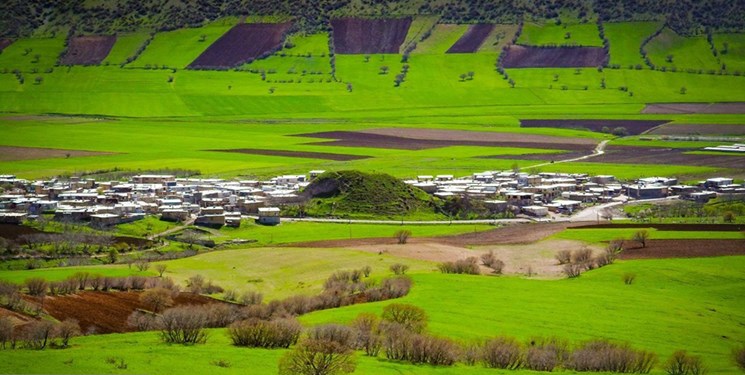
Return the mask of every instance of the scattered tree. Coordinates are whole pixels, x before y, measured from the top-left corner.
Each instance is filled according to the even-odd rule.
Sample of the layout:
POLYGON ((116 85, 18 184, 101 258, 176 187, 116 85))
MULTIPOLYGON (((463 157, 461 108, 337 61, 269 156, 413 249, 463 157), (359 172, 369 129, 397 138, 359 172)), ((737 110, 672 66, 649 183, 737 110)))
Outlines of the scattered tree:
POLYGON ((389 67, 387 66, 381 66, 379 69, 379 74, 384 75, 388 73, 389 69, 389 67))
POLYGON ((163 275, 167 268, 167 265, 163 263, 159 263, 155 265, 155 270, 158 272, 159 276, 159 277, 163 277, 163 275))
POLYGON ((649 232, 646 230, 639 230, 634 233, 631 240, 639 243, 643 248, 646 247, 646 244, 649 238, 649 232))
POLYGON ((426 328, 427 322, 427 316, 425 311, 419 307, 407 304, 394 303, 384 307, 382 315, 382 320, 393 323, 397 323, 407 330, 413 332, 420 333, 426 328))
POLYGON ((150 289, 146 290, 140 295, 139 300, 144 304, 149 307, 152 311, 157 313, 161 311, 165 308, 173 304, 172 291, 168 289, 160 287, 150 289))
POLYGON ((204 330, 207 323, 207 315, 205 310, 192 306, 184 306, 180 307, 175 307, 167 310, 158 318, 161 329, 161 337, 165 343, 194 344, 206 342, 207 334, 204 330))
POLYGON ((687 92, 687 88, 684 86, 680 88, 680 93, 681 95, 685 95, 687 92))
POLYGON ((390 266, 391 273, 392 272, 396 275, 404 275, 409 268, 409 266, 404 264, 398 263, 396 263, 390 266))
POLYGON ((488 253, 485 253, 480 256, 482 265, 492 269, 494 274, 501 274, 504 266, 504 262, 496 258, 496 257, 493 251, 489 251, 488 253))
POLYGON ((80 327, 77 320, 73 319, 67 319, 61 322, 57 328, 57 336, 59 337, 62 347, 68 347, 70 339, 77 336, 81 335, 80 327))
POLYGON ((702 375, 707 372, 702 360, 699 356, 688 355, 686 351, 680 350, 672 354, 672 355, 665 363, 663 367, 667 374, 672 375, 702 375))
POLYGON ((636 274, 634 273, 625 273, 622 278, 624 284, 629 285, 633 284, 634 280, 635 282, 636 274))
POLYGON ((280 361, 279 366, 279 374, 284 375, 324 375, 345 374, 354 372, 356 364, 352 351, 339 345, 338 343, 331 341, 306 339, 301 342, 291 351, 285 354, 280 361))
POLYGON ((398 242, 398 244, 406 244, 408 240, 411 235, 411 231, 407 230, 400 230, 395 233, 395 237, 397 238, 398 242))

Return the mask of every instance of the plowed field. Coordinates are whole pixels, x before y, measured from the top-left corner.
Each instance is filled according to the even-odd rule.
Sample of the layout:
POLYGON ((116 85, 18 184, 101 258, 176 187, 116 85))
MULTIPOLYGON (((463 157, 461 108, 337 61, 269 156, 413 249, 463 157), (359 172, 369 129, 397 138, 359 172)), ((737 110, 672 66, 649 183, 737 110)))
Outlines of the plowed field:
POLYGON ((478 50, 495 27, 493 24, 476 24, 469 27, 467 32, 461 36, 458 40, 446 53, 472 53, 478 50))
POLYGON ((412 21, 411 18, 391 19, 371 19, 345 18, 331 21, 333 32, 333 41, 336 53, 345 54, 380 54, 384 53, 393 54, 398 54, 401 45, 404 41, 412 21))
POLYGON ((521 68, 554 67, 558 68, 565 67, 596 67, 605 65, 609 57, 605 50, 599 47, 532 47, 526 46, 514 45, 509 47, 503 60, 503 66, 506 68, 521 68))
POLYGON ((667 120, 558 120, 551 119, 547 120, 520 120, 521 126, 526 128, 543 127, 573 129, 587 129, 595 132, 599 132, 606 128, 610 130, 620 127, 625 128, 630 135, 638 135, 670 121, 667 120))
POLYGON ((83 36, 70 39, 67 53, 61 59, 61 65, 93 65, 100 64, 108 55, 116 41, 116 36, 83 36))
POLYGON ((254 24, 239 24, 232 28, 206 49, 189 67, 194 69, 227 68, 234 67, 251 61, 281 46, 285 32, 290 28, 290 23, 273 24, 258 23, 254 24))

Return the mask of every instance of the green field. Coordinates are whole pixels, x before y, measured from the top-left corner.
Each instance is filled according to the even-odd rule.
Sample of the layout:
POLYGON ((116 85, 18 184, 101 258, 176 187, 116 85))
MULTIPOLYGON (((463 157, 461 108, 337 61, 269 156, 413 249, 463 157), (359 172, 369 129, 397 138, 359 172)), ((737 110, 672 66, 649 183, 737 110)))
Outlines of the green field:
POLYGON ((559 26, 554 23, 546 23, 542 24, 536 23, 525 23, 522 33, 517 43, 536 46, 549 45, 569 45, 592 46, 602 46, 602 40, 600 39, 597 24, 593 23, 563 23, 559 26))
MULTIPOLYGON (((64 48, 65 37, 62 34, 56 37, 20 39, 14 42, 0 53, 0 70, 6 73, 18 70, 24 73, 43 72, 55 66, 64 48)), ((15 79, 11 74, 4 74, 3 82, 6 78, 15 79)), ((29 76, 26 83, 30 85, 33 80, 29 76)))
POLYGON ((234 17, 215 21, 203 27, 177 30, 157 33, 152 41, 139 57, 127 67, 149 68, 170 68, 183 69, 196 59, 205 49, 237 23, 234 17))
POLYGON ((497 24, 492 31, 487 37, 477 52, 488 52, 501 53, 504 46, 512 40, 517 30, 517 25, 505 25, 497 24))
POLYGON ((646 48, 648 52, 650 60, 657 66, 670 68, 674 67, 682 71, 690 69, 707 71, 710 70, 718 70, 722 67, 717 61, 712 52, 705 36, 688 37, 684 37, 677 34, 669 28, 665 28, 661 34, 651 40, 646 48), (672 57, 672 61, 669 61, 669 57, 672 57))
MULTIPOLYGON (((613 228, 605 229, 568 229, 553 236, 552 238, 578 240, 593 243, 603 243, 615 239, 631 239, 633 234, 642 228, 613 228)), ((743 239, 745 235, 736 231, 727 232, 723 231, 663 231, 648 227, 649 239, 743 239)))
POLYGON ((630 23, 607 23, 603 24, 605 35, 610 44, 610 64, 617 64, 624 68, 640 65, 645 68, 645 64, 640 52, 641 45, 645 38, 652 35, 660 27, 659 23, 653 22, 634 22, 630 23))
POLYGON ((431 35, 423 41, 417 44, 417 48, 413 52, 413 54, 444 54, 468 29, 468 25, 439 24, 434 27, 431 35))
POLYGON ((713 34, 713 41, 719 53, 719 57, 724 65, 726 65, 726 70, 730 72, 736 72, 745 73, 745 34, 740 33, 738 34, 713 34))
POLYGON ((138 49, 144 44, 146 40, 150 38, 150 34, 145 32, 140 32, 138 33, 134 33, 121 35, 117 35, 117 39, 113 48, 103 62, 103 64, 122 64, 129 58, 134 56, 138 49))

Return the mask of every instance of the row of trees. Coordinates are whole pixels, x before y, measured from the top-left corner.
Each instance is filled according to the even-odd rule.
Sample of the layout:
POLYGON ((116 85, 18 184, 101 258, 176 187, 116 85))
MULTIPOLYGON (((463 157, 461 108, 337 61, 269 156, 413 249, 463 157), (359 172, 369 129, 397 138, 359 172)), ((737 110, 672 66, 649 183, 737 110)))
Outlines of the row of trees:
POLYGON ((0 348, 7 349, 25 348, 29 349, 42 350, 48 347, 63 348, 67 348, 72 338, 80 335, 80 328, 78 322, 70 319, 57 323, 46 320, 35 320, 24 325, 22 329, 18 329, 10 317, 4 316, 0 318, 0 348))

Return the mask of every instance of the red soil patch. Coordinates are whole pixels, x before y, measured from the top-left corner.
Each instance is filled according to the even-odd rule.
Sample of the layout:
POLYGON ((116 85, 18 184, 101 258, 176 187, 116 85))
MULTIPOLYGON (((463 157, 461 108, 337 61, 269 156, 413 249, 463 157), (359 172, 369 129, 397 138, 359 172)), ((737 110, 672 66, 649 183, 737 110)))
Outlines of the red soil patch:
POLYGON ((505 55, 502 62, 505 68, 559 67, 596 67, 605 65, 609 57, 605 49, 598 47, 536 47, 517 45, 512 45, 505 51, 505 55))
POLYGON ((333 41, 336 53, 343 54, 377 54, 381 53, 398 54, 401 45, 404 41, 412 21, 411 18, 391 19, 372 19, 345 18, 341 19, 336 19, 331 21, 333 33, 333 41))
POLYGON ((58 158, 76 157, 93 156, 110 155, 113 153, 91 151, 75 150, 52 149, 46 148, 17 147, 9 146, 0 146, 0 161, 6 161, 29 160, 37 159, 58 158))
POLYGON ((4 50, 7 47, 11 44, 12 44, 12 40, 8 39, 0 39, 0 51, 4 50))
POLYGON ((618 127, 623 127, 627 130, 628 134, 635 135, 641 134, 649 130, 669 122, 669 120, 556 120, 550 119, 542 120, 520 120, 521 127, 528 128, 545 127, 552 128, 575 129, 585 129, 597 132, 601 132, 605 128, 612 130, 618 127))
POLYGON ((589 152, 595 148, 595 142, 590 139, 519 134, 515 133, 479 132, 427 129, 385 128, 383 129, 373 129, 356 132, 340 131, 300 134, 295 136, 318 138, 334 139, 334 141, 317 143, 324 145, 394 149, 419 150, 452 146, 514 147, 585 151, 589 152))
MULTIPOLYGON (((138 309, 148 309, 139 300, 140 292, 113 292, 85 291, 74 295, 45 297, 44 308, 50 315, 60 321, 70 318, 78 320, 82 331, 86 333, 95 333, 99 334, 129 332, 135 330, 127 325, 127 319, 131 313, 138 309)), ((187 293, 181 293, 174 301, 174 306, 183 305, 201 305, 220 302, 204 296, 187 293)))
POLYGON ((670 124, 661 126, 650 131, 649 134, 672 135, 731 135, 740 136, 745 135, 745 124, 670 124))
POLYGON ((641 113, 658 114, 687 114, 694 113, 717 114, 745 114, 745 103, 739 102, 735 102, 731 103, 667 103, 647 104, 641 113))
POLYGON ((116 36, 83 36, 70 39, 67 53, 61 58, 60 63, 63 65, 94 65, 99 64, 108 56, 116 41, 116 36))
POLYGON ((371 157, 367 156, 327 153, 313 152, 290 151, 278 150, 254 149, 226 149, 224 150, 209 150, 207 151, 224 152, 239 153, 260 155, 277 156, 299 158, 306 158, 327 160, 340 161, 345 161, 366 159, 371 157))
POLYGON ((620 255, 620 259, 644 259, 667 258, 682 258, 703 257, 745 255, 745 240, 725 239, 687 239, 683 240, 647 240, 647 246, 643 248, 639 247, 636 243, 629 241, 624 245, 624 250, 620 255))
POLYGON ((254 24, 239 24, 233 27, 205 50, 189 67, 195 69, 227 68, 234 67, 249 62, 281 47, 284 35, 290 27, 292 23, 271 24, 258 23, 254 24))
POLYGON ((468 30, 455 42, 446 53, 473 53, 478 50, 495 27, 493 24, 478 24, 469 26, 468 30))

